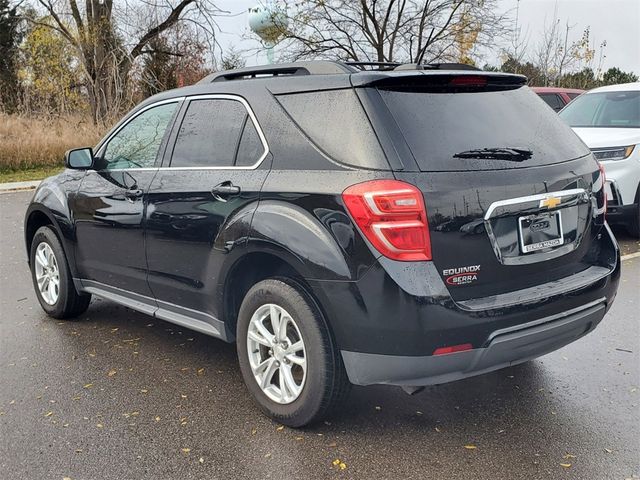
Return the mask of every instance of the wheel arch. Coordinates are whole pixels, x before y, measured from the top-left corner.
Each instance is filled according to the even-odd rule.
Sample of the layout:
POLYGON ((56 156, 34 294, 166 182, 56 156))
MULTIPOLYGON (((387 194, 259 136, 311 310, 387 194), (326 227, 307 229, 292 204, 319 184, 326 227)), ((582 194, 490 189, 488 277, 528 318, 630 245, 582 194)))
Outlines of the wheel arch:
POLYGON ((268 278, 285 278, 298 286, 309 296, 322 315, 332 336, 331 322, 326 311, 319 300, 317 293, 305 279, 295 262, 293 262, 286 252, 247 251, 229 268, 222 285, 222 306, 223 316, 230 340, 235 339, 238 315, 241 304, 248 290, 257 283, 268 278))
POLYGON ((33 239, 38 229, 44 226, 50 226, 60 241, 73 276, 75 276, 75 266, 64 234, 54 214, 45 206, 41 204, 31 204, 25 216, 24 231, 24 238, 27 256, 27 261, 30 266, 31 259, 30 255, 33 239))

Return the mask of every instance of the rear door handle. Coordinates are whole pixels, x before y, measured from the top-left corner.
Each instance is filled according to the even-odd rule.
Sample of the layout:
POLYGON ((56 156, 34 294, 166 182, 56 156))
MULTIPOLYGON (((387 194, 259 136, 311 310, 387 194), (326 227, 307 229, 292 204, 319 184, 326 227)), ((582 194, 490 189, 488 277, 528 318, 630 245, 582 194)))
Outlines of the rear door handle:
POLYGON ((238 195, 241 191, 240 187, 233 185, 230 181, 226 181, 212 188, 211 191, 212 195, 219 201, 225 202, 228 200, 223 197, 238 195))

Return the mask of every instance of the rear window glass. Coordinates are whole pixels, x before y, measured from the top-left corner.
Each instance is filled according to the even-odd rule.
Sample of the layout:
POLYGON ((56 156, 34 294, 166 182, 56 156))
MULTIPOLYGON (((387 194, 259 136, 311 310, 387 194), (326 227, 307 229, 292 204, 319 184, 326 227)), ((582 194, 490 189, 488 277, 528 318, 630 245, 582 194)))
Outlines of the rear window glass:
POLYGON ((301 129, 318 148, 330 158, 340 163, 361 168, 378 169, 390 169, 382 151, 376 136, 356 94, 352 89, 281 95, 277 97, 280 103, 301 129))
POLYGON ((429 93, 409 91, 380 90, 382 97, 403 133, 420 169, 424 171, 456 171, 518 168, 566 161, 586 155, 590 152, 565 123, 527 87, 501 91, 479 91, 464 93, 429 93))

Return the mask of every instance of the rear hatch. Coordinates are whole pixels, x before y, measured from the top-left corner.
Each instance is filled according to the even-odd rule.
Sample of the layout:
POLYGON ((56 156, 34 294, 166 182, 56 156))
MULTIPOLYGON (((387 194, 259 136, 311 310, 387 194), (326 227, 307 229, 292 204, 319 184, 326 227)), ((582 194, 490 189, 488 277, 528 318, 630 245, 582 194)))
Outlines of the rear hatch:
POLYGON ((369 98, 376 97, 385 105, 406 144, 398 146, 397 151, 405 152, 402 161, 404 167, 395 171, 396 178, 415 185, 423 192, 428 216, 433 260, 453 299, 459 301, 482 297, 488 297, 549 283, 597 265, 598 257, 596 237, 604 222, 604 204, 601 175, 597 163, 586 147, 543 101, 525 85, 521 76, 444 73, 439 74, 392 77, 376 82, 375 89, 368 89, 369 98))

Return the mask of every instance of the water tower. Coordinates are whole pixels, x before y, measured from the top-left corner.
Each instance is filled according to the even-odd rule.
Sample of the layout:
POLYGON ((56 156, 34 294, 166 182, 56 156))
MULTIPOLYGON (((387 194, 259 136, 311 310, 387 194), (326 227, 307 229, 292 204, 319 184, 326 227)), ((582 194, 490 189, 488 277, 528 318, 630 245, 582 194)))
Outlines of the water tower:
POLYGON ((250 29, 260 37, 266 48, 268 63, 273 63, 273 50, 285 31, 288 24, 286 10, 272 1, 267 1, 262 4, 249 8, 248 19, 250 29))

